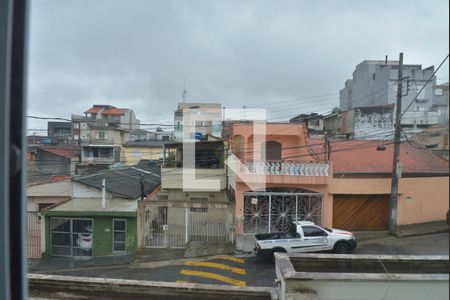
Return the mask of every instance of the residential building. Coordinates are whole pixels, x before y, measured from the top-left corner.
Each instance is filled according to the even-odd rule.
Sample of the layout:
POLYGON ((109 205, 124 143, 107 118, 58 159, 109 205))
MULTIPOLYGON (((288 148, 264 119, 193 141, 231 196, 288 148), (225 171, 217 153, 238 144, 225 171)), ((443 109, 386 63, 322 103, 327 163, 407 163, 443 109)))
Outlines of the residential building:
POLYGON ((49 139, 51 140, 52 144, 67 144, 72 143, 73 139, 72 134, 72 123, 70 122, 59 122, 49 121, 47 124, 48 128, 47 130, 49 139))
POLYGON ((28 181, 26 194, 27 196, 27 258, 30 260, 41 259, 42 253, 45 252, 45 236, 43 233, 45 232, 44 223, 41 219, 41 212, 48 207, 66 200, 72 197, 73 188, 70 176, 48 176, 37 174, 40 176, 31 176, 28 181))
MULTIPOLYGON (((380 141, 337 141, 331 143, 331 160, 333 167, 333 178, 328 190, 332 199, 332 227, 337 228, 358 231, 387 230, 389 221, 389 205, 391 188, 393 144, 389 142, 384 144, 380 141)), ((402 225, 444 220, 449 207, 449 168, 448 161, 434 155, 428 149, 419 149, 405 142, 400 145, 400 155, 401 175, 399 181, 399 191, 397 215, 397 224, 402 225)), ((310 141, 314 152, 320 151, 321 147, 317 145, 320 140, 310 141)))
POLYGON ((197 141, 166 144, 164 150, 164 162, 161 169, 161 190, 149 197, 144 201, 140 202, 140 211, 145 216, 143 227, 145 229, 142 247, 149 248, 167 247, 186 248, 193 243, 208 244, 216 244, 213 248, 232 247, 233 237, 233 215, 234 208, 232 199, 226 189, 226 170, 224 162, 224 141, 197 141), (184 157, 187 161, 183 161, 184 157))
POLYGON ((159 167, 143 164, 116 170, 111 170, 74 178, 73 183, 73 193, 70 199, 46 209, 42 213, 45 219, 45 252, 47 256, 86 257, 113 256, 128 255, 135 252, 142 236, 141 223, 138 219, 138 201, 159 187, 160 183, 159 167), (104 198, 102 194, 102 179, 105 179, 104 198))
POLYGON ((140 122, 136 117, 133 110, 125 108, 119 108, 109 105, 95 105, 84 112, 85 116, 72 115, 72 125, 73 139, 81 146, 82 150, 81 163, 79 168, 82 173, 88 170, 100 170, 109 168, 112 165, 120 162, 122 145, 130 140, 130 134, 136 139, 136 132, 139 140, 142 136, 142 131, 139 130, 140 122))
POLYGON ((208 134, 217 137, 222 137, 222 105, 219 103, 183 103, 178 103, 177 109, 174 113, 174 139, 182 142, 184 129, 187 125, 189 128, 189 132, 195 133, 199 136, 206 135, 208 134))
POLYGON ((307 144, 306 123, 265 123, 265 134, 261 135, 253 124, 233 124, 231 144, 232 154, 228 160, 230 189, 234 191, 235 197, 235 217, 237 221, 237 225, 235 229, 237 249, 245 252, 252 251, 254 244, 254 234, 259 232, 286 231, 289 218, 300 220, 307 219, 326 226, 332 226, 330 202, 327 186, 331 180, 332 169, 329 162, 320 158, 316 159, 308 151, 307 144))
POLYGON ((80 163, 81 151, 80 147, 76 145, 56 145, 54 146, 43 146, 35 148, 36 154, 35 160, 30 164, 30 168, 32 166, 38 171, 43 174, 50 175, 75 175, 77 166, 80 163))
POLYGON ((393 137, 394 127, 394 104, 389 105, 361 107, 354 108, 325 116, 324 119, 324 124, 325 131, 336 136, 340 136, 349 139, 367 139, 365 140, 387 139, 393 137))
POLYGON ((129 140, 129 134, 126 130, 104 126, 96 126, 90 125, 88 130, 81 143, 81 163, 79 167, 81 170, 95 167, 97 170, 109 168, 109 166, 120 162, 123 145, 125 143, 129 140))
POLYGON ((438 111, 439 113, 439 123, 448 123, 448 114, 449 106, 448 108, 449 100, 449 84, 447 81, 446 83, 434 85, 433 89, 432 106, 432 110, 438 111))
POLYGON ((441 125, 434 125, 413 136, 409 141, 420 147, 425 148, 431 150, 435 154, 439 156, 448 160, 449 156, 449 127, 448 123, 445 123, 441 125))
MULTIPOLYGON (((351 80, 347 80, 344 87, 340 92, 340 106, 341 110, 346 110, 357 107, 376 106, 396 103, 398 68, 399 61, 385 60, 366 60, 357 65, 351 80)), ((434 74, 434 65, 424 69, 418 64, 403 64, 403 76, 409 79, 404 81, 404 89, 402 99, 402 106, 405 110, 419 92, 418 96, 413 104, 403 116, 402 121, 402 126, 412 126, 416 124, 435 124, 440 122, 440 120, 448 120, 448 115, 446 116, 444 111, 448 111, 448 104, 444 110, 445 104, 433 105, 434 91, 434 87, 436 84, 436 79, 434 76, 431 83, 426 85, 427 80, 434 74)))
MULTIPOLYGON (((332 140, 330 148, 326 147, 325 140, 307 138, 305 124, 267 123, 265 134, 253 134, 254 126, 247 124, 233 127, 233 137, 231 141, 231 154, 228 160, 228 186, 235 193, 236 245, 238 250, 253 251, 253 233, 287 230, 288 219, 301 220, 311 220, 320 225, 356 231, 387 230, 389 217, 389 204, 392 168, 393 145, 382 141, 332 140)), ((402 172, 399 184, 399 194, 397 220, 398 225, 444 220, 448 210, 449 194, 448 161, 433 155, 430 151, 414 147, 407 143, 401 143, 400 160, 402 172)))
POLYGON ((309 114, 301 114, 289 120, 290 123, 305 123, 306 125, 308 135, 309 134, 322 134, 323 132, 324 126, 323 122, 324 116, 317 113, 313 113, 309 114))

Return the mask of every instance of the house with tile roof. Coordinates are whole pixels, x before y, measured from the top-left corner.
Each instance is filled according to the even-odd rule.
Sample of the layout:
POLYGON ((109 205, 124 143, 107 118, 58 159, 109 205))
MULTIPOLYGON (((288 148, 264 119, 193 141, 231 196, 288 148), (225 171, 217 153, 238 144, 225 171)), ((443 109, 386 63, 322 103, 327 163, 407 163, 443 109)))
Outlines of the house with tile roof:
MULTIPOLYGON (((332 196, 332 215, 331 222, 333 227, 356 231, 377 230, 387 230, 389 220, 389 202, 391 190, 391 179, 393 159, 393 143, 389 141, 360 141, 336 140, 331 142, 330 158, 333 168, 333 177, 328 188, 329 192, 332 196)), ((449 168, 448 161, 437 156, 427 149, 419 148, 405 142, 400 145, 400 170, 397 224, 402 225, 444 220, 449 207, 449 168)), ((316 141, 310 141, 312 150, 317 153, 321 150, 316 141)))
MULTIPOLYGON (((392 142, 373 140, 331 140, 329 148, 324 139, 307 138, 305 124, 289 123, 265 123, 265 129, 256 130, 254 124, 238 123, 233 125, 230 143, 231 152, 227 160, 228 172, 228 190, 235 195, 236 243, 238 250, 252 251, 252 236, 256 233, 287 230, 288 218, 296 220, 310 220, 324 226, 357 231, 387 230, 388 226, 393 152, 392 142)), ((399 185, 399 194, 397 220, 398 225, 444 220, 449 206, 449 180, 448 161, 434 155, 429 150, 417 148, 407 143, 402 143, 400 152, 401 174, 399 185)))
POLYGON ((84 116, 72 115, 73 136, 73 140, 78 142, 82 149, 81 154, 81 163, 78 168, 83 172, 87 172, 91 170, 103 170, 121 161, 122 146, 130 140, 130 132, 139 130, 140 122, 136 117, 133 110, 126 108, 118 108, 111 105, 99 105, 95 104, 84 112, 84 116))

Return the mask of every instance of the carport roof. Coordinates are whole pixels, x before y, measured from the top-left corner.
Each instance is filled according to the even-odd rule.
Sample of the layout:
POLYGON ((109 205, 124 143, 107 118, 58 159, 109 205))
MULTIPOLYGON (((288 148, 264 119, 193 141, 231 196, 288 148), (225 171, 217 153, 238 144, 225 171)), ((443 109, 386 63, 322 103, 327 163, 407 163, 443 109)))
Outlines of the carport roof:
POLYGON ((106 199, 105 204, 105 208, 102 207, 101 198, 72 198, 53 207, 44 212, 45 215, 54 216, 129 216, 131 217, 136 216, 138 207, 137 205, 137 201, 128 199, 120 198, 106 199))

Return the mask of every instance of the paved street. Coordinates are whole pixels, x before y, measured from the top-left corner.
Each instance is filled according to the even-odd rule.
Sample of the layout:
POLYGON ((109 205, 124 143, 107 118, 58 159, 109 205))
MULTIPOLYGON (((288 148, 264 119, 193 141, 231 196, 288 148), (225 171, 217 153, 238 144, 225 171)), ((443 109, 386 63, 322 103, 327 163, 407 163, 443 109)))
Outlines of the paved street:
MULTIPOLYGON (((226 255, 207 258, 176 260, 172 262, 155 262, 141 263, 132 265, 76 269, 78 270, 51 272, 52 274, 76 276, 81 276, 115 278, 162 281, 203 283, 210 284, 220 284, 242 286, 272 286, 275 278, 274 264, 263 261, 253 256, 239 257, 226 255)), ((423 236, 404 238, 391 238, 360 243, 354 254, 372 254, 437 255, 449 255, 449 239, 447 233, 423 236)))

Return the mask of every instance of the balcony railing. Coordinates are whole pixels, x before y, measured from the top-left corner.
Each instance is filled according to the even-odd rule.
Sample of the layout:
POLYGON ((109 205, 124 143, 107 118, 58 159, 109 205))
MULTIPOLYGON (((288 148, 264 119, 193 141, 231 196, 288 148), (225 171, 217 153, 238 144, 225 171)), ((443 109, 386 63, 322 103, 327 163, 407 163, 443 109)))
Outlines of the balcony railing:
POLYGON ((247 161, 241 169, 241 174, 269 175, 279 175, 302 176, 329 176, 329 162, 315 162, 293 161, 247 161))

